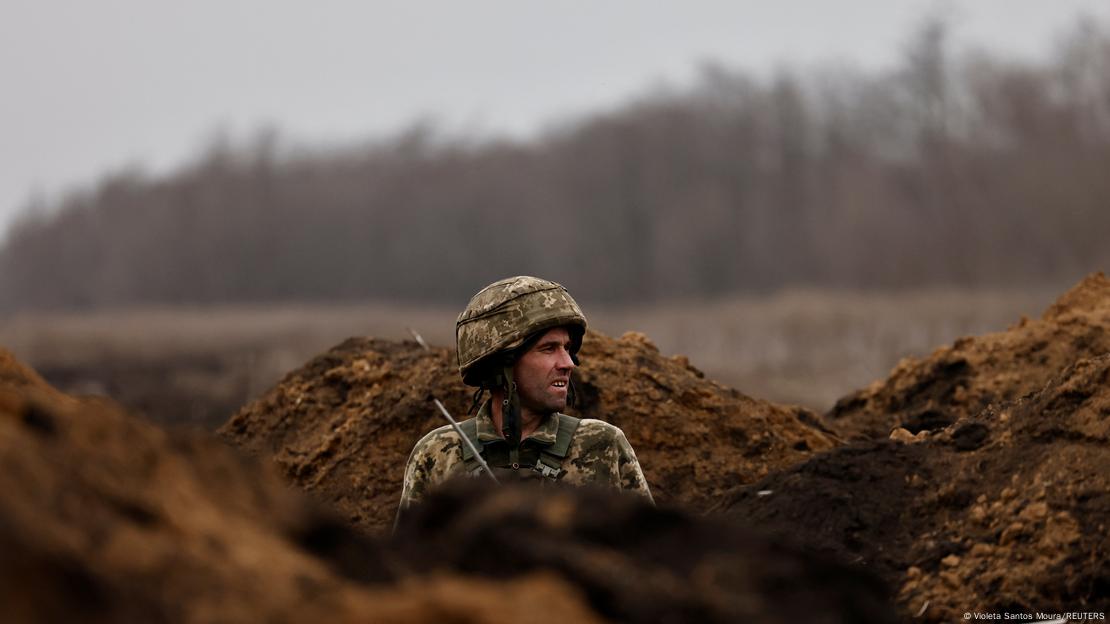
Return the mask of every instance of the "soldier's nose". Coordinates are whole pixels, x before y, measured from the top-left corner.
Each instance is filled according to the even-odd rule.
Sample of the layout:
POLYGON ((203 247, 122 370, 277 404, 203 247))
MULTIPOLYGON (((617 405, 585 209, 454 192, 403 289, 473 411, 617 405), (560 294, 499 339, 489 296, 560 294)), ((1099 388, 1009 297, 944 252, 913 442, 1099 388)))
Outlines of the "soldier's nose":
POLYGON ((570 355, 569 351, 565 350, 560 350, 560 355, 558 364, 559 368, 564 369, 573 369, 575 365, 570 355))

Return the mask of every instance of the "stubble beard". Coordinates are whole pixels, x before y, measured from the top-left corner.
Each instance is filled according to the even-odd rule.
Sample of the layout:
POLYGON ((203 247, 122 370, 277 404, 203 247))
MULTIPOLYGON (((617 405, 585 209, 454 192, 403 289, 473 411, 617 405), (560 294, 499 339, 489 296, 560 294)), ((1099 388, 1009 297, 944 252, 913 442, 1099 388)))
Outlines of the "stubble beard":
POLYGON ((561 396, 551 391, 549 386, 545 386, 534 394, 530 391, 525 395, 520 397, 522 406, 526 408, 530 411, 543 417, 562 411, 566 408, 567 400, 565 395, 561 396))

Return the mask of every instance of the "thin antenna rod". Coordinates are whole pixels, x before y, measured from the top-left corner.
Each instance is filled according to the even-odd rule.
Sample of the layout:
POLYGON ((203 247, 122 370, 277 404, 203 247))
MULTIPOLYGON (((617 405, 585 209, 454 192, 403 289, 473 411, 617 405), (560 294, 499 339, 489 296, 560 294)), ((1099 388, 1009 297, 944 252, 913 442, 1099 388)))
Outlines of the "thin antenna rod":
POLYGON ((488 465, 470 439, 464 434, 459 425, 455 420, 448 412, 438 398, 433 398, 434 402, 444 416, 449 422, 463 441, 469 448, 479 463, 481 467, 494 483, 499 485, 501 483, 492 472, 488 465))
POLYGON ((416 330, 411 327, 406 328, 412 336, 419 345, 425 350, 430 350, 429 346, 422 337, 416 330))

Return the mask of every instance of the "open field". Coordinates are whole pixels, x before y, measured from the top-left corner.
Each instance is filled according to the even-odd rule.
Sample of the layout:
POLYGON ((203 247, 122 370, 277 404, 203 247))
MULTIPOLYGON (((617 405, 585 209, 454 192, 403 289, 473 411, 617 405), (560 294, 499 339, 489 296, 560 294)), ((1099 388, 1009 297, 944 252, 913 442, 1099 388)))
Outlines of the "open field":
MULTIPOLYGON (((309 358, 353 335, 408 339, 410 326, 432 344, 452 345, 455 308, 369 303, 336 305, 292 305, 122 309, 81 313, 20 315, 0 320, 0 343, 42 373, 46 379, 66 392, 109 395, 143 414, 157 414, 160 422, 214 427, 309 358)), ((827 411, 838 398, 883 376, 903 357, 924 355, 957 337, 1003 330, 1024 316, 1037 317, 1058 291, 1049 288, 1031 291, 967 291, 944 289, 889 293, 790 291, 768 296, 615 308, 583 304, 593 328, 615 337, 632 330, 644 333, 667 355, 684 354, 710 377, 755 397, 827 411)))

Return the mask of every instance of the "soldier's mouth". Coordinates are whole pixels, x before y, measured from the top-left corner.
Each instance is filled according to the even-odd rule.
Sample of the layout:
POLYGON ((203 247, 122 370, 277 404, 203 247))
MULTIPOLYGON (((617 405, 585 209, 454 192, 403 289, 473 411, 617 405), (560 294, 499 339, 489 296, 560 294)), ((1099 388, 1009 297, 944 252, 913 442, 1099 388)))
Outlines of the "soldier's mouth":
POLYGON ((566 381, 556 381, 551 384, 553 387, 560 388, 564 388, 568 385, 566 381))

